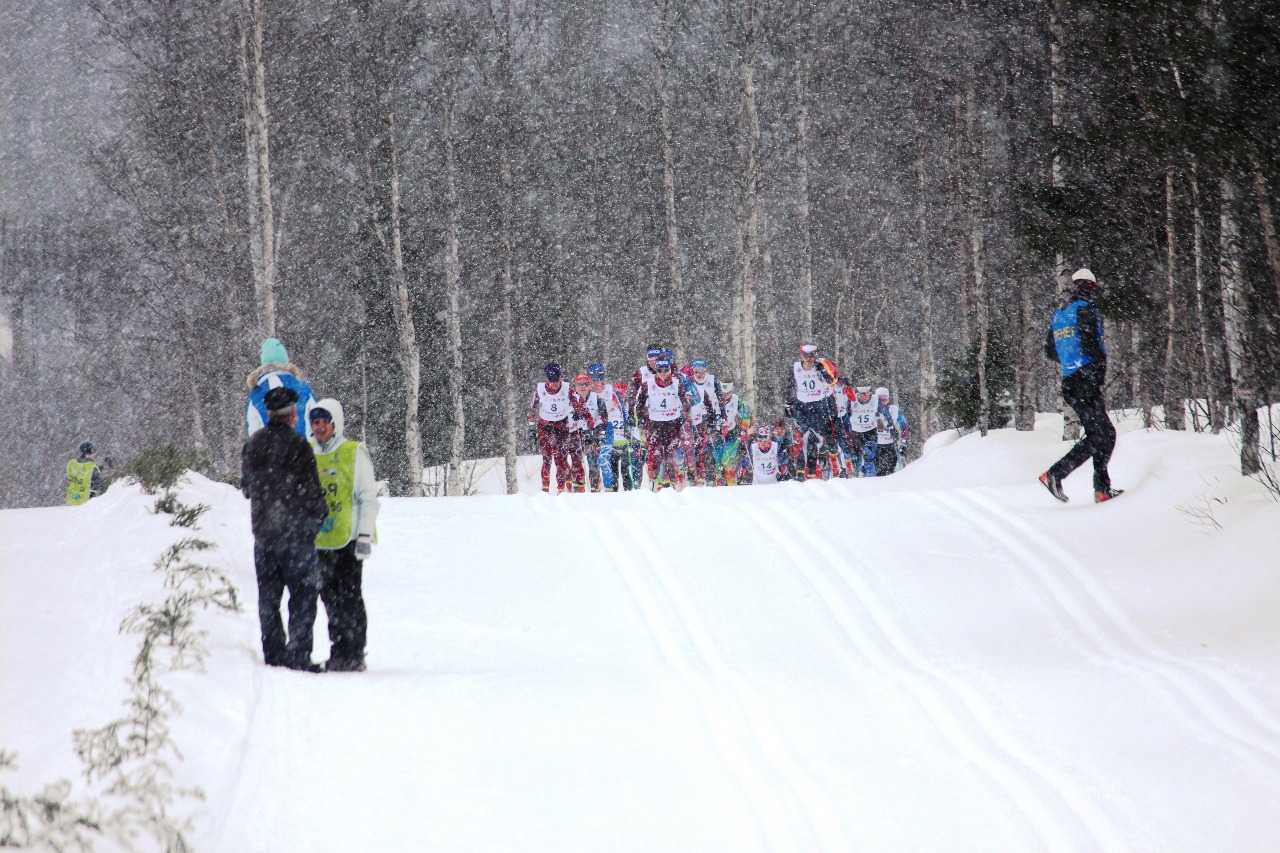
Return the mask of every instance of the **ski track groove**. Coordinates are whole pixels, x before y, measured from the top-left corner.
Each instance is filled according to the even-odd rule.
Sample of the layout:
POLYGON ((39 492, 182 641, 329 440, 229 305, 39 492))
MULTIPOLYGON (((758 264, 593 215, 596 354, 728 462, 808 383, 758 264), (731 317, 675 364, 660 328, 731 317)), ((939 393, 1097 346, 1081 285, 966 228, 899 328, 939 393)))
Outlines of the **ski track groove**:
POLYGON ((266 769, 273 760, 270 747, 263 742, 276 729, 271 728, 274 704, 271 695, 274 687, 263 682, 269 680, 258 663, 253 664, 253 695, 234 777, 235 781, 213 846, 214 850, 233 850, 236 846, 226 837, 233 826, 242 833, 247 822, 251 827, 256 816, 244 812, 265 801, 262 795, 266 769), (265 716, 269 722, 265 725, 260 721, 265 716))
POLYGON ((1180 659, 1157 644, 1135 625, 1078 560, 1062 551, 1050 537, 1023 520, 1010 515, 978 490, 965 489, 952 496, 939 493, 937 500, 987 533, 1025 566, 1082 634, 1091 640, 1101 656, 1128 662, 1133 667, 1156 678, 1184 704, 1190 706, 1221 737, 1252 756, 1266 755, 1272 768, 1280 757, 1280 725, 1260 702, 1232 678, 1198 662, 1180 659))
POLYGON ((1125 851, 1129 847, 1112 823, 1067 774, 1017 742, 974 689, 962 679, 929 662, 895 622, 888 608, 837 552, 816 535, 791 507, 778 503, 772 515, 757 507, 743 507, 780 545, 841 626, 850 644, 873 665, 896 681, 904 683, 957 753, 971 761, 1004 793, 1047 849, 1072 853, 1080 850, 1085 836, 1095 849, 1125 851), (812 549, 827 565, 834 582, 805 553, 812 549), (850 595, 867 617, 862 620, 851 606, 850 595), (775 519, 782 519, 795 533, 788 536, 775 519))
POLYGON ((836 810, 823 788, 810 778, 784 744, 758 697, 720 655, 696 612, 672 574, 660 569, 661 557, 643 537, 635 522, 624 513, 611 512, 612 528, 588 514, 579 514, 591 523, 641 613, 665 663, 685 685, 700 707, 704 725, 719 757, 748 800, 769 849, 791 851, 851 849, 843 835, 836 810), (642 562, 614 542, 621 528, 646 558, 642 562), (788 789, 780 793, 761 766, 763 760, 788 789), (651 584, 642 577, 641 562, 648 564, 654 579, 651 584), (749 756, 746 741, 751 740, 761 757, 749 756), (816 804, 821 804, 824 815, 811 814, 816 804), (779 803, 780 799, 791 800, 789 809, 779 803), (719 683, 730 690, 717 689, 719 683), (810 839, 816 847, 800 839, 810 839))

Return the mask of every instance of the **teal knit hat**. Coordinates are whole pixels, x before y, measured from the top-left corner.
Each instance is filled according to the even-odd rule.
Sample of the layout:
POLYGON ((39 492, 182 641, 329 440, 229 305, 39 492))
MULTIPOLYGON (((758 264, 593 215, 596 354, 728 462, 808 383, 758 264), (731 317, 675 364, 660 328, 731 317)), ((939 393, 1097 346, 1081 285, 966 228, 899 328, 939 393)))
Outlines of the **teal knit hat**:
POLYGON ((265 340, 261 346, 261 364, 264 365, 274 363, 284 364, 289 362, 289 356, 283 344, 276 338, 272 337, 265 340))

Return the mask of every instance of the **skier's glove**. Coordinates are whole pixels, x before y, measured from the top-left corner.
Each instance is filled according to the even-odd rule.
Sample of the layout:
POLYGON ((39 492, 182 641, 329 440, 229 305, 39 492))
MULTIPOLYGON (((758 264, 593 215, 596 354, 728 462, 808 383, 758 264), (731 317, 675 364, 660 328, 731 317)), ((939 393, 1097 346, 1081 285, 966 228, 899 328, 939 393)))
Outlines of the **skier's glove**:
POLYGON ((534 423, 530 423, 528 426, 528 437, 530 442, 536 444, 537 440, 537 429, 534 423))
POLYGON ((789 419, 794 417, 794 407, 789 403, 784 405, 784 416, 789 419))
POLYGON ((898 447, 898 452, 901 454, 905 454, 907 451, 908 445, 907 441, 904 440, 899 442, 898 447))
POLYGON ((360 534, 357 539, 355 554, 356 559, 363 560, 370 556, 372 548, 370 537, 366 534, 360 534))

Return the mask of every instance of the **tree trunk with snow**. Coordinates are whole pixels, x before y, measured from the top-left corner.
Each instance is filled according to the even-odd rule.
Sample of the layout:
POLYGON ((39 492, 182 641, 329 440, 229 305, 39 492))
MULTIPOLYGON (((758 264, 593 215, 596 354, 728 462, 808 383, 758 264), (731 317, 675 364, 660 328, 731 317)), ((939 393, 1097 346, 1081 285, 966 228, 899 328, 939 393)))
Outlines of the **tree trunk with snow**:
POLYGON ((761 134, 755 89, 755 67, 758 38, 758 0, 743 0, 735 34, 741 104, 739 117, 737 145, 740 169, 740 184, 737 208, 738 230, 737 252, 738 281, 733 304, 734 325, 739 331, 735 346, 739 372, 739 393, 754 413, 756 406, 756 292, 760 261, 760 212, 759 185, 761 134))
MULTIPOLYGON (((397 333, 399 359, 405 395, 404 437, 410 484, 410 496, 423 495, 423 468, 420 424, 418 412, 420 396, 420 357, 403 257, 400 222, 400 192, 397 145, 394 114, 387 114, 387 121, 391 176, 390 183, 390 234, 375 211, 372 217, 374 227, 390 268, 390 300, 397 333)), ((374 191, 372 163, 369 167, 370 188, 374 191)))
POLYGON ((260 325, 263 337, 275 337, 275 305, 276 251, 269 150, 269 121, 266 101, 265 60, 263 48, 264 0, 240 0, 238 21, 240 28, 240 54, 239 59, 245 131, 247 208, 249 217, 250 248, 260 325))
POLYGON ((665 233, 674 327, 674 347, 677 359, 682 362, 687 358, 685 295, 680 259, 680 249, 675 198, 674 146, 671 113, 671 98, 668 74, 670 58, 669 0, 655 0, 659 26, 656 53, 658 75, 658 100, 663 162, 663 202, 665 233))
POLYGON ((515 375, 516 298, 514 224, 515 196, 512 158, 514 93, 513 46, 513 13, 511 0, 502 0, 499 13, 494 13, 491 6, 492 28, 497 46, 495 86, 499 126, 498 166, 500 187, 501 273, 502 328, 501 359, 503 410, 506 430, 503 443, 505 480, 507 495, 519 492, 517 465, 518 420, 519 416, 515 375))
POLYGON ((814 335, 813 286, 813 261, 808 151, 809 135, 809 90, 812 62, 811 29, 812 25, 805 7, 810 4, 806 0, 797 0, 796 20, 799 43, 795 65, 797 212, 801 243, 800 271, 799 278, 803 310, 802 333, 806 341, 812 341, 814 335))
POLYGON ((1193 265, 1196 300, 1196 320, 1199 336, 1199 354, 1211 430, 1216 434, 1225 428, 1223 406, 1218 398, 1218 362, 1210 345, 1206 312, 1206 285, 1203 266, 1203 213, 1200 199, 1197 166, 1194 158, 1190 160, 1188 172, 1192 203, 1193 225, 1193 265))
POLYGON ((1262 469, 1259 443, 1260 429, 1257 412, 1258 394, 1254 368, 1254 354, 1250 339, 1249 321, 1250 303, 1249 284, 1243 266, 1240 229, 1235 207, 1238 200, 1238 192, 1234 182, 1228 175, 1220 178, 1221 197, 1219 270, 1223 286, 1226 349, 1233 396, 1241 416, 1241 470, 1244 475, 1254 475, 1262 469))
POLYGON ((449 380, 450 396, 453 413, 453 428, 446 491, 450 495, 461 495, 459 476, 465 445, 465 412, 463 404, 464 375, 460 309, 461 271, 459 251, 458 220, 459 216, 456 174, 457 170, 455 146, 457 96, 456 81, 450 82, 445 113, 445 168, 447 219, 446 232, 446 249, 444 262, 447 299, 446 314, 447 331, 451 356, 451 370, 449 380))
POLYGON ((1165 295, 1166 299, 1165 340, 1163 371, 1163 394, 1164 422, 1167 429, 1185 430, 1183 386, 1179 346, 1179 322, 1176 256, 1177 244, 1175 225, 1175 167, 1169 164, 1165 171, 1165 295))
POLYGON ((1271 203, 1271 197, 1266 176, 1261 165, 1255 161, 1252 165, 1252 182, 1265 251, 1273 283, 1278 299, 1280 299, 1280 239, 1277 235, 1277 229, 1271 203))

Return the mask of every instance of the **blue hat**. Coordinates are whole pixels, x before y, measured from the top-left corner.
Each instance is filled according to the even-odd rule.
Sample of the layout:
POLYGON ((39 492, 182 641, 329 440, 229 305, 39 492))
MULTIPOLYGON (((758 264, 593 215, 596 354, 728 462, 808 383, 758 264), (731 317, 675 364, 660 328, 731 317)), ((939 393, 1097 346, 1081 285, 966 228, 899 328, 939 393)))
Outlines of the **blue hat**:
POLYGON ((674 358, 674 353, 672 349, 665 347, 661 349, 661 355, 670 358, 674 358))
POLYGON ((706 359, 694 359, 691 363, 691 367, 695 369, 706 369, 708 364, 706 359))
POLYGON ((659 357, 655 360, 654 365, 656 370, 669 370, 671 367, 671 359, 664 355, 659 357))
POLYGON ((558 363, 553 362, 546 365, 544 369, 544 373, 548 381, 554 382, 559 380, 561 377, 561 369, 558 363))
POLYGON ((308 417, 309 421, 322 420, 333 422, 334 418, 329 409, 317 406, 310 410, 308 417))
POLYGON ((656 346, 649 346, 646 351, 646 358, 651 359, 657 358, 663 354, 663 348, 656 346))
POLYGON ((260 353, 260 364, 264 365, 268 364, 277 363, 283 364, 289 362, 289 356, 284 346, 279 339, 273 337, 267 339, 262 343, 260 353))
POLYGON ((603 379, 605 375, 605 370, 604 365, 598 362, 594 362, 587 366, 587 373, 594 379, 603 379))

